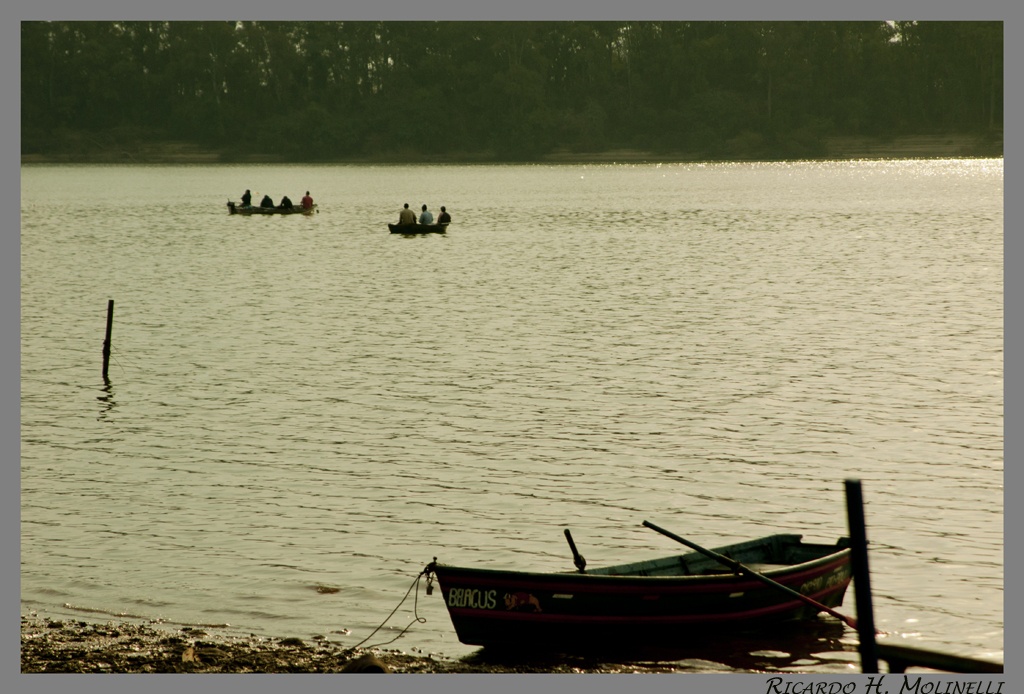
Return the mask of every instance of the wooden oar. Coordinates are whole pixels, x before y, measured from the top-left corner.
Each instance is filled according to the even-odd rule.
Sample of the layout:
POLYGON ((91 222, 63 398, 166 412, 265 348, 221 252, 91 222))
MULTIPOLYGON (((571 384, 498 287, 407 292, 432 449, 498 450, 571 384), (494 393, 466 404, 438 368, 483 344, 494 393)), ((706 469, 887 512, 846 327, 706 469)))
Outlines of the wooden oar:
POLYGON ((685 545, 727 566, 735 572, 744 574, 776 588, 818 609, 834 616, 841 620, 853 629, 857 629, 857 623, 854 618, 846 616, 827 606, 816 601, 811 598, 743 565, 738 561, 702 547, 694 543, 657 526, 647 521, 643 521, 643 525, 685 545))
POLYGON ((583 573, 586 565, 586 561, 578 551, 568 528, 563 531, 568 542, 574 557, 574 563, 580 573, 583 573))

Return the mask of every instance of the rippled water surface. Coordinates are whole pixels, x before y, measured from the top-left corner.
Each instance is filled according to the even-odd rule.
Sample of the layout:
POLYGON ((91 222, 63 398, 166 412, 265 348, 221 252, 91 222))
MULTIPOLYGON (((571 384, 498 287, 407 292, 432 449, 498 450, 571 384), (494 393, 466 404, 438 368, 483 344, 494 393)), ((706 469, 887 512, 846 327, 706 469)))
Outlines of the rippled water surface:
MULTIPOLYGON (((591 566, 677 553, 683 548, 640 525, 645 518, 708 547, 781 531, 829 542, 847 533, 843 479, 863 479, 877 625, 898 642, 978 657, 1003 658, 1003 163, 1000 159, 712 165, 466 166, 23 166, 21 240, 21 609, 104 620, 120 616, 178 624, 226 625, 243 633, 326 638, 355 646, 390 614, 428 561, 563 572, 574 567, 561 530, 567 526, 591 566), (247 188, 279 198, 311 191, 321 212, 311 217, 231 217, 223 204, 247 188), (448 207, 455 220, 446 236, 403 237, 386 232, 403 202, 448 207), (109 385, 101 375, 107 300, 115 300, 109 385)), ((785 667, 828 673, 856 666, 855 634, 823 619, 812 643, 726 644, 701 656, 725 669, 785 667)), ((373 642, 390 640, 417 615, 426 619, 390 647, 456 656, 475 650, 458 642, 439 596, 413 593, 373 642)), ((842 611, 855 614, 852 590, 842 611)))

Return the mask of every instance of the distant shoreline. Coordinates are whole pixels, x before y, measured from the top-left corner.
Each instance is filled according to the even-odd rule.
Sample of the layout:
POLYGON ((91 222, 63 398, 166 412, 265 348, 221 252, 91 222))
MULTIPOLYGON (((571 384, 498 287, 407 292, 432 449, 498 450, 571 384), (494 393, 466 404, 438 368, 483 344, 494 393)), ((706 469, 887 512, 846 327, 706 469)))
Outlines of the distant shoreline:
POLYGON ((513 163, 549 164, 675 163, 807 160, 832 160, 948 158, 1000 158, 1004 155, 1002 137, 994 139, 971 135, 937 135, 933 136, 907 136, 888 139, 860 137, 835 137, 825 139, 822 154, 813 157, 786 159, 761 158, 737 153, 732 156, 711 158, 685 152, 659 153, 630 149, 619 149, 596 152, 556 152, 523 162, 508 162, 496 159, 488 153, 458 153, 426 156, 410 153, 311 161, 294 160, 282 156, 259 154, 236 155, 230 152, 204 149, 187 143, 175 142, 154 143, 136 147, 101 149, 83 153, 21 154, 21 163, 110 164, 374 164, 382 165, 403 164, 490 164, 513 163))

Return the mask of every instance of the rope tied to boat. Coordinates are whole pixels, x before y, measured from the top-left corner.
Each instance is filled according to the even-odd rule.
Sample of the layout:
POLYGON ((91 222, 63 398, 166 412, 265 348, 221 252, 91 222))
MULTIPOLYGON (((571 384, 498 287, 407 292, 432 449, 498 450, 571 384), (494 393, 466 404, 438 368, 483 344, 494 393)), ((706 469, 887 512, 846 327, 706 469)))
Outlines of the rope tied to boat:
POLYGON ((352 647, 356 649, 360 648, 388 623, 405 602, 414 589, 413 620, 391 640, 366 646, 365 648, 373 648, 388 645, 399 639, 411 629, 415 623, 426 623, 427 619, 418 615, 418 605, 419 585, 422 578, 427 577, 426 594, 431 595, 433 588, 432 584, 433 578, 433 568, 436 558, 433 562, 417 574, 413 582, 402 599, 380 625, 373 630, 364 640, 352 647))

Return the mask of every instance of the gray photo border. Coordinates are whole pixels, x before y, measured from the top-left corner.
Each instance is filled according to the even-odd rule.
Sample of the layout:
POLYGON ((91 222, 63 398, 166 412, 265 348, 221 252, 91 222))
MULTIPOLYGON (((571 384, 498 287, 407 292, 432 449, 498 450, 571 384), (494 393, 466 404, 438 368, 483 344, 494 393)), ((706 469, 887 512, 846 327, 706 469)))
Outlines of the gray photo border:
MULTIPOLYGON (((0 229, 0 299, 4 328, 0 333, 0 406, 0 537, 7 560, 0 565, 0 662, 4 692, 100 692, 229 691, 250 694, 363 691, 372 692, 452 692, 550 690, 596 694, 623 691, 729 694, 767 691, 767 676, 738 674, 670 675, 390 675, 376 678, 365 675, 72 675, 20 674, 20 448, 20 213, 20 53, 20 22, 24 20, 119 19, 216 20, 242 16, 253 19, 554 20, 586 19, 745 20, 880 19, 1003 20, 1005 34, 1004 171, 1007 181, 1021 180, 1014 156, 1020 145, 1015 128, 1005 127, 1020 113, 1020 77, 1010 66, 1021 65, 1021 47, 1012 39, 1018 35, 1020 9, 1009 0, 958 3, 953 0, 862 0, 857 3, 824 3, 811 0, 702 0, 683 3, 676 0, 530 0, 514 3, 474 3, 469 0, 362 0, 344 3, 328 0, 294 0, 284 3, 236 0, 184 0, 170 4, 124 0, 36 0, 16 0, 0 10, 8 21, 0 22, 3 85, 9 96, 2 103, 3 123, 3 223, 0 229)), ((1004 481, 1010 490, 1020 488, 1016 465, 1005 465, 1021 442, 1015 433, 1021 405, 1015 375, 1020 327, 1020 309, 1004 300, 1004 481)), ((1004 645, 1007 673, 970 692, 997 694, 994 682, 1005 681, 998 694, 1024 690, 1015 668, 1020 608, 1006 599, 1004 645)), ((1005 198, 1004 261, 1004 296, 1020 296, 1011 288, 1022 282, 1006 269, 1022 250, 1018 188, 1003 185, 1012 193, 1005 198)), ((1020 554, 1010 519, 1020 516, 1019 506, 1004 503, 1005 590, 1019 581, 1020 554)), ((799 677, 802 683, 856 683, 855 691, 869 694, 867 675, 799 677)), ((900 690, 898 677, 876 694, 897 694, 900 690)), ((978 680, 942 676, 934 682, 978 680)))

